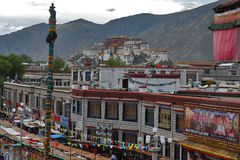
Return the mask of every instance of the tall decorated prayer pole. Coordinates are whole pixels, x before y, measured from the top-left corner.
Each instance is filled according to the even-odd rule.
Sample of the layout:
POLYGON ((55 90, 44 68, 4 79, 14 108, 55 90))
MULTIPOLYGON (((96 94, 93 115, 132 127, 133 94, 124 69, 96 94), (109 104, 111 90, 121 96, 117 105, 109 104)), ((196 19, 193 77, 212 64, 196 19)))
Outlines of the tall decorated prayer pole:
POLYGON ((48 69, 47 86, 47 97, 45 111, 45 150, 44 154, 45 160, 51 159, 50 158, 50 142, 51 124, 51 116, 53 104, 52 96, 53 86, 53 69, 54 51, 54 43, 57 37, 56 30, 56 13, 54 4, 52 3, 49 10, 50 14, 49 23, 49 31, 46 41, 49 45, 48 65, 48 69))

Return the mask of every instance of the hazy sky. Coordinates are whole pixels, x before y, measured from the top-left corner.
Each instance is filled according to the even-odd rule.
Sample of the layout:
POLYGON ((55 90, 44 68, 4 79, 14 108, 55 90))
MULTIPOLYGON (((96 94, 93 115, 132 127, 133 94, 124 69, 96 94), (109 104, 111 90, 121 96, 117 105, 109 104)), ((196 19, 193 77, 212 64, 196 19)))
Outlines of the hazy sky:
POLYGON ((48 8, 49 10, 49 5, 53 2, 55 3, 57 14, 57 19, 58 23, 62 23, 81 18, 97 23, 105 23, 110 20, 126 16, 142 13, 162 14, 166 14, 176 12, 193 8, 209 3, 216 1, 217 0, 151 0, 0 0, 0 35, 15 31, 31 25, 44 22, 47 23, 49 15, 48 8))

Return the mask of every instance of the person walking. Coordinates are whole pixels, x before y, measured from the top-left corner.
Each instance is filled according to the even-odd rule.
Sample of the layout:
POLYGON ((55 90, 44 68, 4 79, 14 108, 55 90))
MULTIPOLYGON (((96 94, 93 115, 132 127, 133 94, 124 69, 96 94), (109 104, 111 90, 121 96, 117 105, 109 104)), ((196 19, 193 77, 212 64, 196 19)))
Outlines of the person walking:
POLYGON ((4 160, 11 160, 9 158, 9 154, 7 150, 6 153, 4 155, 4 160))
POLYGON ((0 160, 4 160, 4 155, 5 154, 1 153, 0 158, 0 160))
POLYGON ((113 154, 112 153, 111 160, 117 160, 116 156, 113 154))

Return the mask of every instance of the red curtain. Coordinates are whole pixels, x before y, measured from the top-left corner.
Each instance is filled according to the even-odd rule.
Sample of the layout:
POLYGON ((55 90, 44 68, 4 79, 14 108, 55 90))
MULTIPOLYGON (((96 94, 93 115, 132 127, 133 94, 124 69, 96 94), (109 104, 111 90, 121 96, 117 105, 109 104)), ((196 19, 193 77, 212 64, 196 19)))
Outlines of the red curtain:
POLYGON ((233 29, 225 30, 218 30, 214 31, 213 44, 214 52, 214 56, 216 61, 238 61, 240 58, 240 40, 238 27, 233 29))

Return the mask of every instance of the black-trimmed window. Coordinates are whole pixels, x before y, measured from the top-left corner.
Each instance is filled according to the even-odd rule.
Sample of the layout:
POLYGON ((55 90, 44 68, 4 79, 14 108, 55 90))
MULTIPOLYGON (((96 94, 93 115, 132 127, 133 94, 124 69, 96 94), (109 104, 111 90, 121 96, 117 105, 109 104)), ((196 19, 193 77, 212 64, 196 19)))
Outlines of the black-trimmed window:
POLYGON ((124 103, 123 106, 123 120, 126 121, 130 121, 137 122, 137 117, 138 119, 137 115, 138 111, 137 110, 137 104, 135 103, 124 103))
POLYGON ((82 101, 77 101, 77 109, 76 110, 78 115, 82 115, 82 101))
POLYGON ((46 98, 43 98, 42 101, 42 109, 43 111, 46 107, 46 98))
POLYGON ((116 145, 117 145, 119 137, 118 136, 119 131, 114 129, 112 132, 112 136, 111 139, 113 140, 111 144, 116 145))
POLYGON ((188 155, 187 151, 188 152, 186 148, 182 147, 182 160, 187 160, 187 153, 188 155))
POLYGON ((85 81, 90 81, 91 79, 91 71, 86 71, 85 74, 85 81))
POLYGON ((15 91, 13 91, 13 101, 16 102, 17 100, 17 92, 15 91))
POLYGON ((180 160, 180 144, 175 143, 174 148, 174 160, 180 160))
POLYGON ((20 92, 19 95, 19 101, 18 102, 22 103, 23 101, 23 92, 20 92))
POLYGON ((124 131, 122 134, 123 143, 124 142, 126 142, 136 144, 137 142, 137 132, 131 131, 124 131))
POLYGON ((161 108, 160 106, 159 111, 159 123, 158 127, 163 129, 170 130, 171 130, 171 110, 166 108, 161 108))
POLYGON ((145 125, 152 126, 153 128, 154 124, 154 109, 150 108, 146 108, 145 111, 145 125))
POLYGON ((73 100, 72 111, 73 114, 76 114, 77 102, 77 100, 73 100))
POLYGON ((73 100, 72 111, 72 113, 80 115, 82 115, 82 101, 80 100, 73 100))
POLYGON ((64 86, 70 86, 70 82, 68 81, 62 83, 64 83, 64 86))
POLYGON ((101 118, 101 102, 99 101, 88 101, 88 117, 91 118, 101 118))
POLYGON ((40 97, 36 97, 36 108, 40 109, 40 97))
MULTIPOLYGON (((8 97, 7 92, 7 91, 8 90, 4 89, 3 94, 4 97, 8 99, 7 95, 8 97)), ((19 100, 19 102, 20 102, 20 101, 19 100)))
POLYGON ((74 81, 78 81, 78 71, 74 71, 72 72, 73 74, 72 76, 73 80, 74 81))
POLYGON ((208 68, 204 68, 203 70, 204 74, 210 74, 210 69, 208 68))
POLYGON ((29 95, 27 94, 25 94, 25 104, 28 105, 29 105, 29 95))
POLYGON ((177 113, 176 116, 176 132, 181 133, 183 132, 184 124, 184 119, 183 114, 179 113, 177 113))
POLYGON ((230 73, 231 71, 231 75, 237 75, 237 70, 231 70, 230 73))
POLYGON ((118 111, 119 109, 118 102, 106 102, 105 105, 105 119, 111 119, 116 120, 120 119, 118 117, 118 111))
POLYGON ((62 86, 62 79, 55 79, 55 86, 62 86))
POLYGON ((88 128, 87 131, 87 140, 90 141, 94 142, 98 142, 98 140, 96 138, 96 131, 98 131, 94 128, 88 128))
POLYGON ((10 90, 8 90, 8 99, 11 100, 11 96, 12 94, 10 90))
POLYGON ((64 110, 64 116, 70 118, 71 116, 70 111, 71 113, 71 103, 65 103, 64 110))
POLYGON ((165 144, 165 155, 166 157, 170 157, 171 150, 170 145, 171 147, 170 142, 169 144, 167 139, 165 139, 166 143, 165 144))
POLYGON ((56 104, 56 114, 59 115, 63 115, 63 111, 62 113, 63 109, 62 110, 63 106, 62 101, 57 101, 56 104))

